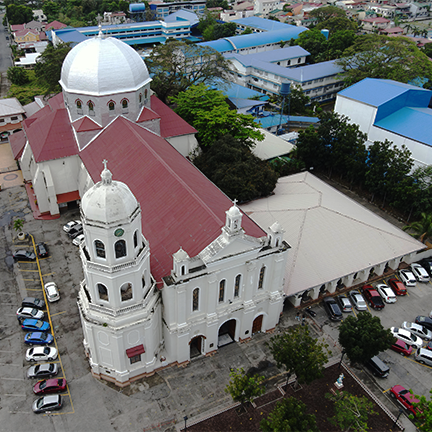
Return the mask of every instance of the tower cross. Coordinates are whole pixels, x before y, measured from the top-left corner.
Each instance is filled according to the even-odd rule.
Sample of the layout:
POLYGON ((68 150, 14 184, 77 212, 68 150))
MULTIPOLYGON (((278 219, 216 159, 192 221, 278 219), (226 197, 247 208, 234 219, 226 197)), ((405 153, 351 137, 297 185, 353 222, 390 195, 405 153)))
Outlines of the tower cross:
POLYGON ((235 199, 233 201, 235 207, 236 205, 238 201, 239 200, 235 199))
POLYGON ((108 162, 105 158, 102 162, 104 166, 105 171, 107 168, 107 164, 108 162))

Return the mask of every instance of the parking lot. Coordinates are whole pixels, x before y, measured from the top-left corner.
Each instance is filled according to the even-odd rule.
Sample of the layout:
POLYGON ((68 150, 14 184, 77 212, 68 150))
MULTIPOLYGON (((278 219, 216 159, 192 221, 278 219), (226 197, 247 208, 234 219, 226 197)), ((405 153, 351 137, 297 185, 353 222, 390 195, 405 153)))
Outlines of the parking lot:
MULTIPOLYGON (((197 358, 185 368, 168 368, 149 378, 140 380, 123 390, 92 378, 82 344, 83 337, 76 301, 79 284, 83 276, 78 250, 61 228, 68 221, 79 217, 79 210, 69 210, 57 220, 34 220, 28 205, 28 200, 23 187, 13 187, 0 193, 0 239, 3 245, 0 262, 0 312, 2 316, 0 358, 0 419, 2 431, 27 431, 30 427, 44 430, 73 431, 97 431, 180 430, 184 416, 194 419, 231 403, 231 397, 224 392, 231 367, 257 368, 265 377, 269 388, 284 380, 284 372, 273 364, 265 343, 270 335, 256 335, 248 344, 232 344, 222 348, 213 358, 197 358), (49 415, 34 415, 30 406, 36 398, 32 391, 35 381, 26 379, 26 371, 30 365, 25 359, 24 332, 18 324, 15 313, 24 297, 43 295, 41 279, 45 282, 55 281, 59 287, 61 299, 57 302, 48 304, 49 319, 59 354, 58 362, 61 371, 57 377, 67 379, 69 389, 63 393, 64 408, 49 415), (25 220, 24 230, 33 236, 35 242, 45 241, 49 249, 49 257, 33 262, 13 262, 12 251, 20 249, 33 250, 33 240, 19 242, 12 228, 13 220, 19 217, 25 220)), ((354 370, 373 390, 376 381, 381 398, 386 399, 386 390, 397 383, 412 389, 417 393, 427 395, 432 387, 431 368, 419 364, 411 358, 405 358, 390 350, 379 355, 392 368, 388 379, 380 380, 361 370, 354 370)), ((428 315, 432 307, 432 284, 418 284, 404 297, 399 297, 395 304, 386 305, 383 311, 371 313, 380 317, 385 327, 398 326, 405 320, 414 320, 418 314, 428 315)), ((313 307, 317 314, 314 321, 318 334, 321 327, 335 357, 340 357, 340 348, 336 342, 338 338, 338 323, 330 322, 321 304, 313 307)), ((287 306, 277 331, 295 324, 296 310, 287 306)), ((388 401, 390 409, 397 415, 399 408, 388 401)), ((407 430, 416 430, 406 419, 407 430)))

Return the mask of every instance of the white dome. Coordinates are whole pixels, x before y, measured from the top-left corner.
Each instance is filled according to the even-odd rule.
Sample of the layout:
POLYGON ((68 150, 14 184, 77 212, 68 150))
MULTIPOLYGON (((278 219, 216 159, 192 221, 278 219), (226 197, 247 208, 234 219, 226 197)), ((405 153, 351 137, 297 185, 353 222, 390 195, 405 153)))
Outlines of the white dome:
POLYGON ((65 59, 62 67, 60 83, 65 92, 100 96, 137 90, 147 83, 151 81, 146 65, 137 52, 128 45, 121 41, 111 37, 107 38, 95 37, 80 43, 69 52, 65 59))
POLYGON ((242 215, 238 207, 237 207, 235 203, 227 212, 228 215, 232 217, 237 217, 242 215))
POLYGON ((126 184, 117 181, 113 181, 111 172, 105 168, 102 172, 101 177, 103 179, 87 191, 84 195, 81 202, 81 209, 83 214, 86 219, 107 224, 113 223, 127 219, 134 213, 139 205, 138 202, 126 184))

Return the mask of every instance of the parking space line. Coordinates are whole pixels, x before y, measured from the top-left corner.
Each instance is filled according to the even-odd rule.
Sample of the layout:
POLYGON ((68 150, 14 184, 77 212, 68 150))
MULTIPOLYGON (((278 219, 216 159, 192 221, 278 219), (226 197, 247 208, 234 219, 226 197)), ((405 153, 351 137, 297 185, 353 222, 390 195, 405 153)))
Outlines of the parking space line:
POLYGON ((24 272, 38 272, 38 270, 31 270, 19 269, 19 271, 24 272))
POLYGON ((387 388, 389 389, 383 391, 383 394, 389 391, 390 389, 391 391, 391 388, 387 388))
POLYGON ((431 369, 432 369, 432 367, 426 365, 419 362, 417 362, 417 361, 407 357, 407 361, 408 360, 415 363, 420 365, 421 366, 431 369))
MULTIPOLYGON (((27 279, 23 278, 22 280, 24 281, 35 282, 38 280, 32 279, 27 279)), ((26 289, 28 290, 27 287, 26 289)))
POLYGON ((41 275, 44 277, 49 276, 56 274, 56 272, 52 272, 50 273, 45 274, 41 275))
POLYGON ((3 394, 3 396, 16 397, 26 397, 26 395, 24 394, 3 394))
POLYGON ((68 311, 62 311, 51 315, 52 317, 55 316, 66 313, 68 311))
POLYGON ((25 381, 25 379, 23 378, 10 378, 2 377, 2 380, 6 380, 17 381, 25 381))

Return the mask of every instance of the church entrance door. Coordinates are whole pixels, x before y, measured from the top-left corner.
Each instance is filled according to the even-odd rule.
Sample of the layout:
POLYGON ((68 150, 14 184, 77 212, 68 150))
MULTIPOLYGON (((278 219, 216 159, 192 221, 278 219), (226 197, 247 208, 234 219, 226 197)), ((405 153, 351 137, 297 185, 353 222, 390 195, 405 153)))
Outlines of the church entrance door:
POLYGON ((202 340, 202 336, 196 336, 198 337, 194 337, 190 342, 190 359, 191 359, 198 356, 202 354, 202 345, 203 341, 202 340))
POLYGON ((220 327, 218 335, 218 347, 222 347, 223 346, 231 343, 235 341, 236 319, 232 319, 226 322, 220 327))
POLYGON ((252 329, 252 334, 257 334, 255 333, 261 332, 263 319, 263 315, 260 315, 254 319, 252 329))

